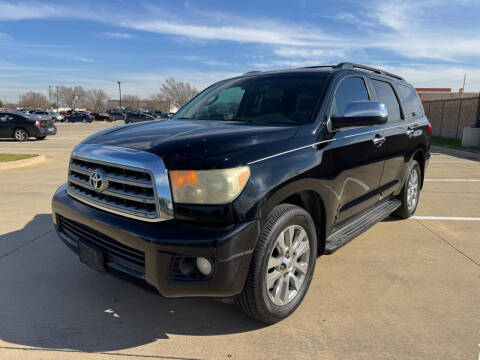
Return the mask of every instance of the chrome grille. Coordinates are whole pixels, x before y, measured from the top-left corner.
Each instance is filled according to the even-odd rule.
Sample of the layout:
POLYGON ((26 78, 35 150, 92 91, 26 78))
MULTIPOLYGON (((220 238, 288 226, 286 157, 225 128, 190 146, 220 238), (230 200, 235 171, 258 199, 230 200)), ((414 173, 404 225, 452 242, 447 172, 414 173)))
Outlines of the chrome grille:
POLYGON ((70 163, 68 177, 68 190, 70 195, 80 200, 109 211, 144 220, 154 221, 159 218, 157 204, 154 181, 149 171, 119 164, 109 163, 93 159, 81 158, 72 156, 70 163), (91 177, 93 172, 102 172, 102 181, 106 182, 105 188, 100 190, 95 188, 92 184, 91 177))

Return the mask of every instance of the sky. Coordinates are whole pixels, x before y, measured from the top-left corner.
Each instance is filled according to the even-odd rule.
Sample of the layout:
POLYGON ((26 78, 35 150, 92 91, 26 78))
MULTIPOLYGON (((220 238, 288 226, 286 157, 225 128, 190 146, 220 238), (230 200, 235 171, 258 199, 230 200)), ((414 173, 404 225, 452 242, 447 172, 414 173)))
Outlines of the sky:
POLYGON ((467 73, 465 91, 480 91, 480 0, 440 0, 411 1, 391 0, 354 1, 286 0, 197 0, 179 1, 76 0, 0 1, 0 97, 2 101, 17 102, 19 95, 31 90, 48 94, 48 86, 82 86, 86 88, 101 88, 112 98, 118 98, 117 80, 122 81, 122 93, 146 97, 158 91, 163 81, 170 77, 191 83, 200 90, 216 81, 252 70, 270 70, 339 63, 349 61, 377 67, 399 74, 418 87, 462 87, 463 79, 467 73))

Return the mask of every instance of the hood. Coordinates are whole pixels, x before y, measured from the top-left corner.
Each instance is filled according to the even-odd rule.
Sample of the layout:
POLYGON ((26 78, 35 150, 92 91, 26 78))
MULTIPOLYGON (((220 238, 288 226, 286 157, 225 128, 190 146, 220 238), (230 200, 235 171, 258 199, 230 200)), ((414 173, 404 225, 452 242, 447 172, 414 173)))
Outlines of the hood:
POLYGON ((266 149, 270 148, 269 144, 275 144, 286 141, 294 136, 297 130, 297 126, 287 125, 255 125, 239 122, 233 122, 201 120, 177 120, 153 121, 121 126, 94 135, 85 140, 84 143, 123 147, 145 151, 161 156, 167 168, 172 169, 211 168, 237 166, 249 161, 256 160, 266 149), (232 160, 237 158, 237 163, 233 165, 232 160))

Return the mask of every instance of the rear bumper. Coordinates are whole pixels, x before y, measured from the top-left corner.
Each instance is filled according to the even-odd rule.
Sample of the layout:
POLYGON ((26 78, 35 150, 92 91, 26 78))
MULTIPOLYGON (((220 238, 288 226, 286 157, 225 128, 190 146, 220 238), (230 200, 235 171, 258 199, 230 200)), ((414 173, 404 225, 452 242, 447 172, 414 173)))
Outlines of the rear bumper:
POLYGON ((57 130, 56 126, 52 125, 50 125, 46 127, 40 127, 39 130, 41 134, 41 136, 50 135, 50 136, 55 135, 56 135, 57 131, 57 130))
POLYGON ((156 288, 160 294, 166 297, 187 297, 194 296, 227 297, 235 295, 242 291, 248 271, 251 257, 259 232, 259 225, 257 221, 218 227, 197 225, 171 220, 155 223, 148 223, 101 211, 72 198, 67 193, 65 184, 56 191, 52 201, 52 210, 53 218, 58 235, 73 251, 78 252, 78 240, 87 243, 80 236, 75 239, 68 235, 68 222, 88 232, 112 239, 121 246, 144 255, 144 268, 132 267, 111 257, 106 262, 108 271, 114 274, 121 272, 139 280, 144 281, 156 288), (189 257, 206 257, 212 261, 213 267, 212 275, 206 279, 198 280, 175 280, 173 274, 174 263, 178 258, 189 257))

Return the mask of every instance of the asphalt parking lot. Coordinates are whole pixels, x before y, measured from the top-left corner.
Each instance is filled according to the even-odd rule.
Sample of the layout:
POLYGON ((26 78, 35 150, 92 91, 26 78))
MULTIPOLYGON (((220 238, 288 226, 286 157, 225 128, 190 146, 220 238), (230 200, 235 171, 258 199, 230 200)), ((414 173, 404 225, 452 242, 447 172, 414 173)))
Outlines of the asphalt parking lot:
POLYGON ((22 143, 0 140, 0 152, 33 153, 44 155, 47 161, 30 167, 0 171, 0 359, 114 359, 118 358, 191 359, 297 358, 306 359, 478 359, 480 346, 480 157, 434 149, 415 219, 406 220, 386 219, 331 256, 320 256, 310 289, 300 308, 289 318, 273 326, 265 326, 247 317, 232 306, 209 299, 167 299, 111 277, 97 273, 83 265, 57 238, 51 222, 50 203, 53 192, 66 180, 69 151, 89 134, 114 125, 107 123, 78 124, 58 124, 58 134, 45 140, 22 143))

